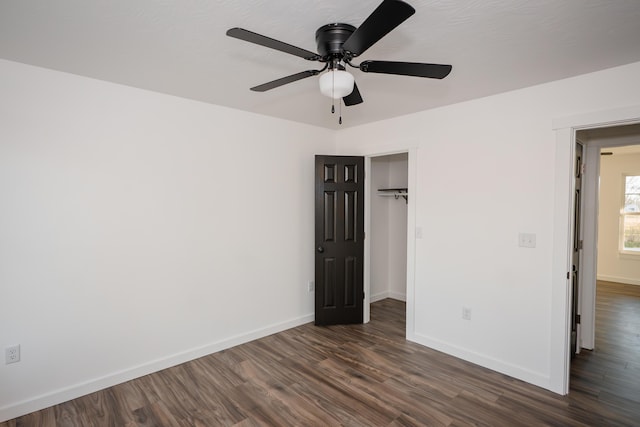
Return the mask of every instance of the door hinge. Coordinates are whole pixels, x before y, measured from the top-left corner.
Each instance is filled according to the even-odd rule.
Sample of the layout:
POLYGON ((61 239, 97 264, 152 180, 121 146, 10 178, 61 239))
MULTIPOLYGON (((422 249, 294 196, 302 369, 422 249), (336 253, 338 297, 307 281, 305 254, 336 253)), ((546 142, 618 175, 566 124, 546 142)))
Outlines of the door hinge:
POLYGON ((578 243, 578 250, 582 250, 583 248, 583 240, 579 240, 578 243))
POLYGON ((566 278, 569 279, 570 277, 570 272, 567 272, 566 278))
POLYGON ((577 314, 575 316, 575 320, 577 324, 580 324, 581 322, 581 315, 577 314))

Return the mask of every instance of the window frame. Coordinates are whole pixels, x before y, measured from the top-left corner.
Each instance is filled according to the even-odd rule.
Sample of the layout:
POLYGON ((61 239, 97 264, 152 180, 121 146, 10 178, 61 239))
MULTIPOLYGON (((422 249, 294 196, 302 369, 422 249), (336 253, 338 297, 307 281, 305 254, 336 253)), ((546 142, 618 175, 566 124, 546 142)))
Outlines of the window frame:
POLYGON ((628 176, 640 177, 640 175, 633 173, 624 173, 622 176, 621 195, 620 199, 619 232, 618 240, 619 244, 619 253, 624 257, 640 257, 640 248, 625 248, 624 243, 624 230, 625 218, 628 216, 636 216, 640 217, 640 211, 636 212, 625 212, 625 204, 627 192, 626 184, 628 176))

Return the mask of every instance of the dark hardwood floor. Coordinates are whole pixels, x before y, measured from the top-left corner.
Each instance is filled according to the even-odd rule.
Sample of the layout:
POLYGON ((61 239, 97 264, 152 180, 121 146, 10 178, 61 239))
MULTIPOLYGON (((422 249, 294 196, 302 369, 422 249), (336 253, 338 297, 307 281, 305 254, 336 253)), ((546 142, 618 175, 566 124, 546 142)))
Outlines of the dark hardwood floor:
POLYGON ((627 291, 608 285, 599 290, 609 296, 601 302, 611 314, 598 314, 599 330, 606 317, 622 325, 603 332, 595 351, 583 354, 573 363, 572 392, 564 397, 404 340, 405 304, 388 298, 372 305, 372 321, 366 325, 319 327, 309 324, 242 345, 3 423, 0 427, 33 426, 328 426, 338 425, 359 426, 539 426, 605 426, 640 425, 638 338, 640 297, 636 294, 619 300, 616 296, 627 291))
POLYGON ((589 397, 605 404, 609 410, 635 420, 635 425, 640 425, 640 286, 622 284, 603 281, 598 281, 596 289, 596 314, 595 347, 593 351, 584 350, 572 361, 571 372, 571 390, 578 396, 589 397))

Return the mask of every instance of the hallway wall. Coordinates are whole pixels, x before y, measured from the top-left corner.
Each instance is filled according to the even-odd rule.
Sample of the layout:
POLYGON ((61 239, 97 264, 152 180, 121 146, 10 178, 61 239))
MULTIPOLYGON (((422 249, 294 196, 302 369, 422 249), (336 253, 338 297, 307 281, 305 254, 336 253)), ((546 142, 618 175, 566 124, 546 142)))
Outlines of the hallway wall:
POLYGON ((640 285, 640 254, 624 254, 619 252, 619 239, 621 199, 624 186, 623 175, 640 175, 640 153, 630 154, 616 153, 610 156, 600 156, 600 188, 598 224, 598 251, 597 274, 599 280, 629 284, 640 285))

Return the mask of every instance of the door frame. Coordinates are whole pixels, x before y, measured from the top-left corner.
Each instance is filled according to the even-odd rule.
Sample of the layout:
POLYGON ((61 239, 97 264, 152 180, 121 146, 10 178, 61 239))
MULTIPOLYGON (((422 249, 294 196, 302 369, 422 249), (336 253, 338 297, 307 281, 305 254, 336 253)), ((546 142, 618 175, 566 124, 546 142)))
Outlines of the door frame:
MULTIPOLYGON (((574 172, 576 132, 580 130, 640 123, 640 105, 630 107, 600 111, 568 117, 553 119, 552 129, 556 134, 555 162, 554 217, 553 215, 554 231, 553 242, 551 323, 550 338, 550 372, 549 383, 550 389, 565 396, 569 392, 570 364, 570 333, 571 293, 570 282, 568 274, 571 270, 571 260, 573 238, 571 224, 573 217, 574 172)), ((595 242, 582 250, 592 255, 597 250, 595 242)), ((595 266, 582 266, 583 273, 588 269, 592 270, 595 266)), ((593 262, 597 259, 593 256, 593 262)))
MULTIPOLYGON (((406 271, 406 338, 411 339, 415 332, 414 312, 415 302, 415 225, 416 221, 415 208, 415 194, 417 190, 417 147, 391 149, 365 154, 365 236, 371 235, 371 162, 373 158, 397 154, 408 154, 408 191, 409 195, 407 203, 407 248, 406 271)), ((364 288, 365 292, 364 307, 364 323, 370 322, 371 270, 371 239, 365 237, 364 254, 364 288)))
POLYGON ((601 158, 600 151, 607 148, 622 147, 632 145, 639 145, 638 140, 635 136, 615 136, 595 139, 586 138, 582 142, 586 150, 586 167, 583 184, 584 205, 583 224, 584 241, 583 258, 584 267, 583 278, 581 282, 581 331, 579 336, 581 347, 586 349, 593 350, 595 346, 595 316, 598 248, 597 244, 598 230, 598 211, 600 195, 598 182, 599 184, 601 158))

